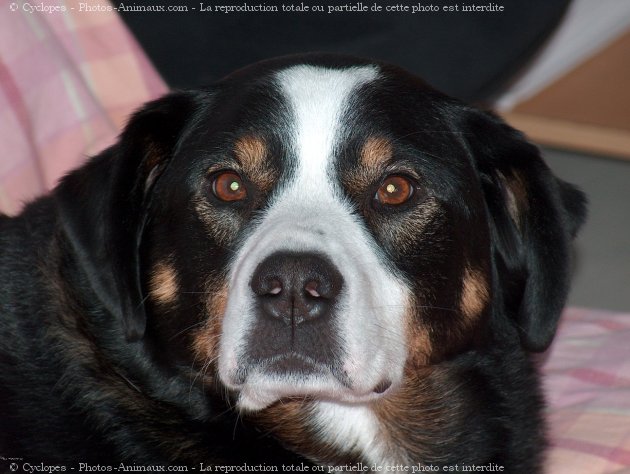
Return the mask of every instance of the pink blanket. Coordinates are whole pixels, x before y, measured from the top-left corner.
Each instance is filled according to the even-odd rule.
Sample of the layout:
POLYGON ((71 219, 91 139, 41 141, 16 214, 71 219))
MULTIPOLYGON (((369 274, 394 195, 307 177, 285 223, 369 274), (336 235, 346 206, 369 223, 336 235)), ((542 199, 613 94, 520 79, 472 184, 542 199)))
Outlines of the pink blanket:
POLYGON ((630 314, 571 308, 566 310, 558 334, 543 368, 545 375, 545 387, 549 403, 550 434, 553 448, 549 454, 547 472, 555 474, 604 473, 630 473, 630 314))
POLYGON ((67 170, 77 166, 87 156, 95 153, 112 143, 130 112, 140 104, 165 92, 165 86, 115 12, 81 13, 78 1, 32 2, 31 5, 66 6, 66 13, 29 12, 22 1, 0 0, 0 212, 12 214, 18 212, 23 203, 51 188, 67 170))

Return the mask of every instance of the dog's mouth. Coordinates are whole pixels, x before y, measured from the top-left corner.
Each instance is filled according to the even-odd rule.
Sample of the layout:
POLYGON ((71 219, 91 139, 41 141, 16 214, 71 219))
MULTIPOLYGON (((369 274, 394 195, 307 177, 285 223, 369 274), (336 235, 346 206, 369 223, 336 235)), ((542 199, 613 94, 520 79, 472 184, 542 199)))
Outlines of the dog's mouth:
POLYGON ((392 388, 392 381, 385 377, 373 386, 365 387, 352 381, 343 370, 323 364, 306 355, 295 352, 289 352, 261 360, 251 361, 240 366, 224 383, 237 394, 237 404, 240 409, 246 411, 257 411, 263 409, 279 400, 289 398, 306 398, 350 404, 362 404, 371 402, 388 394, 392 388))

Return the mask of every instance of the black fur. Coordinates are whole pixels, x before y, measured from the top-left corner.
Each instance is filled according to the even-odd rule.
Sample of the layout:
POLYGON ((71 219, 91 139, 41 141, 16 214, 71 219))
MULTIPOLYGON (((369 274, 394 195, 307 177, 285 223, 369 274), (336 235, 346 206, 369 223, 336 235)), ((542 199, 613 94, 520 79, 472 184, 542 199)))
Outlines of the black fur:
MULTIPOLYGON (((270 138, 270 167, 286 180, 291 168, 283 163, 283 132, 267 113, 281 106, 264 78, 280 66, 300 62, 339 67, 364 61, 345 58, 312 56, 269 62, 236 73, 206 91, 174 93, 147 105, 132 117, 117 144, 67 176, 52 193, 32 203, 16 218, 0 217, 0 455, 34 463, 171 464, 285 464, 323 460, 302 447, 322 440, 289 440, 255 417, 240 418, 231 408, 231 399, 218 382, 202 384, 198 376, 204 369, 190 352, 192 342, 186 330, 207 318, 200 296, 209 277, 220 280, 239 239, 219 245, 193 210, 211 154, 244 131, 258 127, 270 138), (151 264, 171 257, 186 289, 167 319, 147 297, 151 264)), ((406 139, 406 152, 418 164, 432 192, 446 202, 444 220, 435 223, 436 233, 406 254, 380 232, 383 218, 364 211, 366 225, 400 271, 421 291, 430 285, 435 310, 422 321, 435 337, 434 373, 417 379, 423 399, 409 408, 408 418, 418 417, 406 439, 422 434, 423 444, 408 448, 418 462, 441 464, 497 462, 509 472, 534 472, 540 468, 544 446, 543 404, 530 351, 542 351, 550 345, 568 289, 570 270, 570 243, 584 219, 586 202, 580 192, 552 175, 536 148, 498 118, 442 96, 395 67, 383 66, 387 79, 368 88, 358 116, 366 119, 349 134, 349 145, 375 131, 406 139), (461 284, 461 269, 465 260, 476 262, 492 276, 491 303, 475 330, 461 335, 453 329, 452 314, 438 310, 461 284), (440 419, 439 407, 456 407, 455 413, 440 419), (450 133, 414 133, 439 129, 450 133)), ((263 196, 239 215, 245 224, 266 203, 263 196)), ((348 453, 332 454, 322 462, 360 461, 348 453)), ((341 175, 351 167, 351 160, 337 164, 341 175)))

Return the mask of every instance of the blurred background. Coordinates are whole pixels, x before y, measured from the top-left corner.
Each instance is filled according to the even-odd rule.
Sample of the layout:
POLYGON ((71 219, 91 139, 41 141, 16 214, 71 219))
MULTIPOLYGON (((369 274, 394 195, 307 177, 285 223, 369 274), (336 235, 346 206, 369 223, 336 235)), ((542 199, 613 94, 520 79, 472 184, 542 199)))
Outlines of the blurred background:
POLYGON ((450 1, 285 1, 294 11, 283 11, 281 2, 240 0, 197 2, 126 2, 51 0, 33 2, 0 0, 0 211, 14 215, 25 202, 51 188, 62 174, 114 141, 130 112, 141 104, 173 88, 201 87, 240 67, 268 57, 311 51, 330 51, 380 59, 403 66, 442 91, 485 108, 494 109, 543 148, 548 162, 557 175, 580 186, 590 198, 590 218, 575 247, 578 257, 570 305, 630 312, 630 43, 630 2, 615 0, 508 0, 492 2, 450 1))

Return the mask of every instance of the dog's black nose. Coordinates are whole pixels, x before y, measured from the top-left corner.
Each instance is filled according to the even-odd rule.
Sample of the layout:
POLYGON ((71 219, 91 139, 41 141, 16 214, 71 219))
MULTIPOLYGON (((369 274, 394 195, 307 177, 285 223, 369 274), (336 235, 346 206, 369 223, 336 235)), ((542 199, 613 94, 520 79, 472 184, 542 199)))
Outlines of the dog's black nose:
POLYGON ((269 256, 258 265, 251 280, 251 287, 257 298, 262 314, 284 322, 289 325, 296 326, 305 322, 326 317, 343 287, 343 278, 337 269, 325 256, 313 253, 300 253, 278 252, 269 256))

